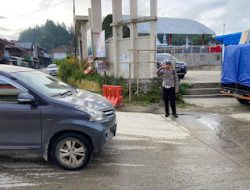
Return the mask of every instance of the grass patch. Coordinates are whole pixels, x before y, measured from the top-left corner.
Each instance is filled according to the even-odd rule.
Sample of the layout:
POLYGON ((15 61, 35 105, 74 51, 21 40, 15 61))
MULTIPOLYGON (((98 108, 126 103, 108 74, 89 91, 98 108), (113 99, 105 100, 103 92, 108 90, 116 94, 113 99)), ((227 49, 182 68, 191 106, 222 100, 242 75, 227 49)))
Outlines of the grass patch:
MULTIPOLYGON (((113 76, 103 76, 99 74, 95 73, 91 74, 84 74, 84 70, 88 67, 87 61, 86 60, 79 62, 70 56, 69 58, 55 62, 59 67, 58 77, 65 82, 77 88, 87 90, 98 93, 101 93, 102 86, 105 84, 108 85, 115 85, 122 86, 125 103, 132 103, 138 105, 144 105, 146 106, 153 103, 159 103, 162 98, 161 81, 157 79, 153 79, 151 83, 148 86, 146 91, 143 91, 140 86, 139 96, 136 96, 136 92, 137 88, 135 83, 132 86, 132 101, 130 102, 128 98, 128 80, 121 78, 116 78, 113 76)), ((186 83, 181 83, 179 87, 179 93, 176 95, 177 101, 182 107, 184 105, 183 96, 186 92, 187 89, 191 87, 191 85, 186 83)))

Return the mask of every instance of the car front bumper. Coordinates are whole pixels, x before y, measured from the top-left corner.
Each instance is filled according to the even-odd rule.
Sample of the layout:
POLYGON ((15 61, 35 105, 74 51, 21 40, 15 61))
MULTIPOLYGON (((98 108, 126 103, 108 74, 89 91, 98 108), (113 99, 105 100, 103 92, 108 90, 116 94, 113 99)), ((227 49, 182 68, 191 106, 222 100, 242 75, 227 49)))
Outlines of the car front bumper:
POLYGON ((106 144, 112 140, 115 135, 116 137, 117 126, 116 117, 114 114, 114 116, 107 119, 106 120, 99 123, 98 122, 99 129, 103 129, 98 131, 99 134, 97 135, 93 138, 93 142, 94 152, 96 153, 101 152, 104 148, 105 144, 106 144))
POLYGON ((178 75, 185 75, 187 72, 187 68, 185 67, 176 67, 176 71, 178 75))

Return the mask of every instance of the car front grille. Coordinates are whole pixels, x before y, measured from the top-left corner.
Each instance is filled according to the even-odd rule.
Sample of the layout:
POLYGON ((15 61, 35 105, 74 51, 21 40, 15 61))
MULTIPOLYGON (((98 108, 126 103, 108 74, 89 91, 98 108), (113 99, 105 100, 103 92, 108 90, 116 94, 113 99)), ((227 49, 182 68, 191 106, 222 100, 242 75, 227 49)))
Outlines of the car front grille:
POLYGON ((103 110, 103 111, 107 118, 108 117, 112 117, 116 114, 115 113, 114 109, 106 109, 108 110, 103 110))

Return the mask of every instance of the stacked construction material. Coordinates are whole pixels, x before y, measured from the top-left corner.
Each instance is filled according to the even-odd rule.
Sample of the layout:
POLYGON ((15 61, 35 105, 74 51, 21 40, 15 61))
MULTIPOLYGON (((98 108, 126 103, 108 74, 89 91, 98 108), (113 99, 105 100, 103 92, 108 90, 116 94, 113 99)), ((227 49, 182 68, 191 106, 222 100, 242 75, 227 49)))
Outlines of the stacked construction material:
POLYGON ((249 97, 250 99, 250 44, 245 44, 241 45, 235 45, 227 46, 225 49, 224 60, 222 70, 222 85, 223 89, 231 93, 237 94, 245 97, 249 97))

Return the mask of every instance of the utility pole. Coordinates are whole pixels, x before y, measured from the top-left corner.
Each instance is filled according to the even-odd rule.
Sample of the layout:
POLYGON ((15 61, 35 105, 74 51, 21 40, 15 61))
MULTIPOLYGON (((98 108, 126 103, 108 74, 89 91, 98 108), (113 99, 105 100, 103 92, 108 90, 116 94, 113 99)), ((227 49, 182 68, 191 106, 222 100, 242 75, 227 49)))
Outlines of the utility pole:
POLYGON ((224 22, 223 27, 223 35, 225 35, 226 24, 224 22))
POLYGON ((75 0, 73 0, 73 16, 74 30, 74 54, 75 60, 77 58, 76 53, 77 55, 77 44, 76 40, 77 42, 76 32, 76 28, 75 13, 75 0))

